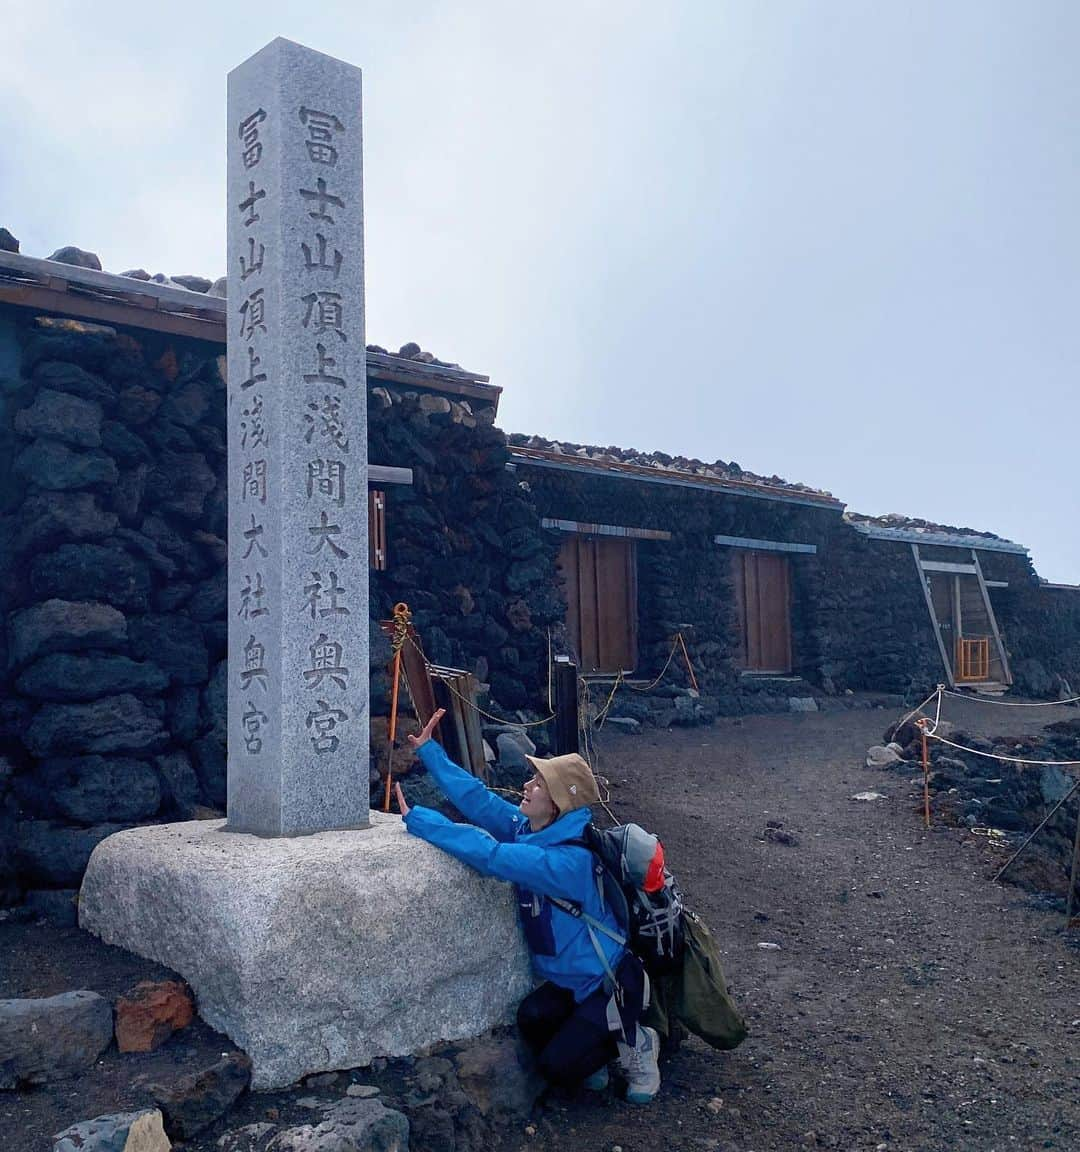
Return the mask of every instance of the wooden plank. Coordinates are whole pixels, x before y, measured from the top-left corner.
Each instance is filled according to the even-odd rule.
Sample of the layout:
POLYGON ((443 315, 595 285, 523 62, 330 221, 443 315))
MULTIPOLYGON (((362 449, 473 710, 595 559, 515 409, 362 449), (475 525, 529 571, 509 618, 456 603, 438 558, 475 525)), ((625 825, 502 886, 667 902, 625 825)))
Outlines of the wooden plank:
POLYGON ((576 666, 567 660, 556 658, 554 665, 555 696, 554 709, 556 714, 555 725, 555 754, 559 755, 579 751, 578 691, 576 666))
POLYGON ((369 465, 367 477, 369 484, 389 484, 412 485, 413 481, 413 473, 411 468, 405 468, 389 466, 369 465))
POLYGON ((474 706, 478 695, 478 682, 475 676, 467 672, 462 679, 462 692, 471 705, 463 708, 463 720, 466 742, 474 774, 481 778, 486 785, 489 781, 488 763, 485 756, 482 731, 479 713, 474 706))
POLYGON ((781 552, 807 554, 817 554, 817 546, 812 544, 762 540, 722 535, 714 535, 713 542, 719 546, 747 549, 766 552, 781 552))
MULTIPOLYGON (((402 646, 402 663, 405 680, 417 719, 422 726, 431 718, 437 707, 431 678, 428 666, 421 652, 415 644, 407 642, 402 646)), ((438 725, 436 732, 441 740, 442 726, 438 725)))
POLYGON ((633 640, 636 605, 633 541, 608 538, 597 542, 603 559, 600 598, 597 615, 601 623, 601 648, 604 670, 612 672, 632 671, 636 663, 636 653, 633 640))
POLYGON ((596 536, 612 536, 633 539, 669 540, 673 537, 670 531, 625 527, 544 517, 540 520, 543 528, 596 536))
POLYGON ((368 353, 369 367, 369 378, 373 376, 390 382, 428 389, 435 394, 446 394, 485 401, 485 405, 497 406, 501 391, 499 386, 456 379, 452 376, 433 373, 420 373, 407 367, 408 362, 391 357, 383 357, 375 353, 368 353))
POLYGON ((628 568, 627 577, 627 628, 628 662, 625 667, 625 671, 633 671, 638 665, 638 593, 637 570, 637 543, 633 540, 628 540, 626 547, 626 555, 628 568))
POLYGON ((33 285, 0 281, 0 302, 86 320, 181 335, 224 346, 226 342, 224 319, 217 321, 202 320, 185 314, 144 309, 120 302, 56 291, 33 285))
POLYGON ((1001 667, 1004 684, 1011 685, 1013 681, 1004 644, 990 600, 987 584, 984 578, 976 550, 972 549, 972 557, 980 590, 992 631, 1001 667))
POLYGON ((924 572, 931 572, 975 575, 976 570, 974 566, 949 562, 928 560, 921 560, 921 567, 924 572))
POLYGON ((788 562, 786 557, 773 554, 753 553, 757 604, 759 648, 755 670, 782 673, 790 672, 791 661, 788 562))
POLYGON ((748 551, 745 555, 745 571, 746 575, 745 596, 747 631, 747 666, 754 671, 763 668, 762 653, 760 590, 758 586, 759 575, 756 563, 756 554, 748 551))
POLYGON ((932 598, 931 592, 922 569, 918 544, 912 543, 911 546, 916 569, 917 578, 922 589, 930 618, 934 635, 937 642, 949 686, 955 689, 956 685, 951 664, 947 656, 932 598))
POLYGON ((579 612, 581 647, 579 653, 582 670, 589 673, 601 670, 597 610, 599 592, 597 574, 596 541, 578 536, 579 612))
POLYGON ((8 252, 0 252, 0 269, 19 274, 31 275, 36 279, 49 278, 111 294, 138 294, 165 304, 173 310, 196 308, 220 316, 219 322, 224 328, 227 305, 225 298, 195 292, 181 287, 140 280, 116 274, 8 252))
POLYGON ((562 542, 557 559, 557 568, 563 580, 563 593, 567 606, 566 625, 569 638, 580 661, 581 655, 580 614, 579 607, 580 594, 578 564, 578 538, 571 536, 562 542))

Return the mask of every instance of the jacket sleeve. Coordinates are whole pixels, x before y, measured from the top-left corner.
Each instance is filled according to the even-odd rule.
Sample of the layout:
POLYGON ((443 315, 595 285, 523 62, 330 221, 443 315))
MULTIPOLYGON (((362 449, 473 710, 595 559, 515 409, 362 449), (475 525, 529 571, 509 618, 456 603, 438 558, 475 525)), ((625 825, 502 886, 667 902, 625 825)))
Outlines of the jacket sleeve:
POLYGON ((541 895, 582 903, 592 875, 591 865, 580 849, 563 846, 544 847, 517 843, 501 843, 485 831, 472 825, 454 823, 434 810, 418 806, 411 809, 404 821, 408 831, 433 844, 484 875, 512 882, 541 895))
POLYGON ((441 745, 436 740, 428 740, 417 751, 418 756, 446 796, 467 820, 483 829, 500 841, 509 841, 514 839, 518 822, 522 818, 518 809, 486 788, 481 781, 450 760, 441 745))

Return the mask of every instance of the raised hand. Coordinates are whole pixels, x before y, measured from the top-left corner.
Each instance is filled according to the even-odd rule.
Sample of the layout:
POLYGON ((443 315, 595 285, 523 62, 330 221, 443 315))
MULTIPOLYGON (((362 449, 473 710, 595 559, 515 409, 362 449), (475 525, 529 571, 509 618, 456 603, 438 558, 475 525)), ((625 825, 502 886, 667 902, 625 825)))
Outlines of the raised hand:
POLYGON ((412 748, 417 749, 429 741, 432 737, 433 731, 445 714, 445 709, 438 708, 418 735, 408 734, 408 740, 412 748))

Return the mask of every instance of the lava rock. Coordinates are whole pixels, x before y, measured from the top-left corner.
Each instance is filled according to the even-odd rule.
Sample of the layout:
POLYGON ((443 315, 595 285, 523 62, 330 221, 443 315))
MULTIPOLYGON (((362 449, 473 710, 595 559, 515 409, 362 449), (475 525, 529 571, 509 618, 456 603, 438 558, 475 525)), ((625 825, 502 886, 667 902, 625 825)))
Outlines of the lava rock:
POLYGON ((15 430, 22 435, 31 438, 39 436, 62 441, 82 448, 99 448, 101 443, 102 408, 100 404, 74 395, 49 388, 40 388, 30 406, 18 412, 15 417, 15 430))
POLYGON ((89 372, 77 364, 56 360, 47 360, 38 363, 33 370, 33 378, 39 385, 106 406, 111 405, 116 399, 116 388, 100 376, 89 372))
POLYGON ((57 758, 44 761, 39 770, 42 783, 56 812, 73 821, 87 825, 109 821, 140 821, 153 816, 160 807, 162 796, 160 783, 154 767, 144 761, 122 757, 96 756, 57 758))
POLYGON ((54 927, 77 927, 78 907, 78 889, 38 889, 25 892, 24 905, 36 916, 54 927))
POLYGON ((152 458, 151 450, 143 439, 128 429, 124 425, 114 421, 105 421, 102 426, 102 448, 123 465, 130 465, 149 462, 152 458))
POLYGON ((190 989, 182 981, 142 981, 132 991, 117 999, 115 1007, 115 1033, 119 1052, 150 1052, 161 1046, 176 1031, 190 1025, 194 1016, 194 1005, 190 989))
POLYGON ((164 1114, 166 1131, 174 1139, 189 1140, 207 1127, 227 1111, 247 1088, 251 1078, 251 1062, 242 1052, 230 1054, 205 1070, 184 1077, 170 1085, 149 1085, 152 1095, 164 1114))
POLYGON ((72 266, 102 271, 102 267, 99 257, 93 253, 74 246, 66 246, 58 249, 47 259, 72 266))
POLYGON ((218 809, 225 809, 227 794, 227 765, 226 742, 224 734, 212 734, 191 742, 191 749, 202 795, 210 805, 218 809))
POLYGON ((122 647, 127 639, 127 621, 122 613, 110 605, 93 602, 77 602, 58 599, 51 600, 16 613, 10 621, 11 635, 10 661, 13 666, 23 665, 38 657, 52 652, 84 650, 90 648, 116 649, 122 647))
POLYGON ((19 873, 35 885, 41 884, 57 888, 70 888, 79 886, 91 854, 100 841, 122 829, 123 825, 110 823, 84 828, 73 828, 44 821, 20 821, 16 827, 16 859, 19 873))
POLYGON ((168 673, 173 684, 194 685, 205 683, 209 676, 209 657, 199 623, 184 616, 160 615, 150 615, 129 621, 132 653, 139 659, 151 659, 168 673))
POLYGON ((196 587, 188 605, 188 613, 193 619, 203 622, 224 619, 227 615, 227 603, 228 591, 226 570, 222 569, 196 587))
POLYGON ((155 762, 163 784, 163 802, 172 807, 182 819, 190 819, 199 800, 199 781, 187 753, 183 751, 175 751, 156 758, 155 762))
POLYGON ((150 580, 147 566, 133 558, 120 548, 93 544, 67 544, 52 552, 36 556, 30 566, 30 586, 35 595, 42 598, 76 601, 89 592, 97 599, 117 607, 145 611, 149 604, 150 580))
POLYGON ((205 294, 210 290, 213 282, 207 278, 195 275, 180 275, 171 277, 172 283, 180 285, 188 290, 205 294))
POLYGON ((163 1128, 162 1113, 156 1109, 147 1109, 134 1112, 109 1114, 78 1122, 54 1136, 54 1152, 170 1152, 172 1145, 163 1128))
POLYGON ((92 700, 104 695, 113 695, 122 693, 153 694, 161 691, 169 684, 169 677, 161 668, 150 662, 139 663, 125 656, 98 654, 82 656, 65 653, 54 653, 29 666, 17 680, 17 688, 26 695, 40 699, 58 701, 92 700))
POLYGON ((13 1088, 20 1084, 42 1084, 75 1076, 91 1065, 112 1040, 113 1028, 112 1010, 107 1000, 92 991, 80 990, 46 998, 0 1000, 0 1087, 13 1088))
POLYGON ((520 1059, 517 1044, 512 1037, 474 1042, 459 1052, 455 1058, 458 1079, 462 1089, 482 1116, 504 1122, 528 1117, 544 1085, 542 1078, 533 1070, 527 1070, 520 1059))
POLYGON ((198 380, 189 380, 182 383, 172 390, 162 406, 160 414, 162 418, 173 421, 185 427, 191 428, 200 424, 210 407, 210 398, 208 394, 208 386, 198 380))
POLYGON ((37 440, 19 452, 14 465, 14 471, 39 488, 51 491, 62 491, 115 484, 119 475, 115 462, 101 451, 77 452, 56 441, 37 440))
MULTIPOLYGON (((315 1125, 302 1125, 282 1130, 273 1141, 274 1152, 354 1152, 408 1152, 410 1145, 410 1122, 403 1113, 386 1107, 380 1100, 372 1099, 346 1098, 327 1107, 323 1121, 315 1125)), ((429 1140, 417 1141, 416 1148, 455 1148, 453 1125, 451 1121, 449 1132, 450 1143, 434 1143, 429 1140)))
POLYGON ((119 525, 117 515, 100 509, 93 494, 86 492, 33 493, 25 500, 19 517, 22 526, 17 545, 20 551, 42 551, 68 540, 79 541, 101 539, 113 533, 119 525))
POLYGON ((134 385, 120 392, 117 400, 116 415, 119 420, 126 424, 139 427, 149 422, 155 415, 162 402, 162 398, 158 393, 140 385, 134 385))
POLYGON ((36 714, 25 735, 24 742, 31 753, 40 758, 96 753, 100 754, 129 751, 158 751, 167 741, 167 733, 163 730, 160 716, 129 693, 106 697, 87 704, 45 704, 36 714))
POLYGON ((202 518, 206 497, 216 488, 217 478, 201 452, 181 453, 164 451, 150 474, 147 487, 148 498, 190 521, 202 518))

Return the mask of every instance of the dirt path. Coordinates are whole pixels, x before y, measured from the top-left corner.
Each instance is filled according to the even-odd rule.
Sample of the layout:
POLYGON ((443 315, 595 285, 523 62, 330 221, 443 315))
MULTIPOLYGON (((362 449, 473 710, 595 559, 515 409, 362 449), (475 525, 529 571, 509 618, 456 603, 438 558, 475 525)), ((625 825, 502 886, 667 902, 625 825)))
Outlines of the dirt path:
MULTIPOLYGON (((1080 1147, 1080 952, 1061 934, 1061 920, 1024 893, 987 882, 1002 859, 976 838, 955 830, 923 831, 917 808, 920 792, 904 777, 862 768, 866 747, 881 740, 887 713, 860 712, 720 721, 713 729, 612 737, 601 748, 601 769, 614 779, 613 808, 620 819, 637 819, 660 833, 689 897, 723 941, 729 981, 751 1025, 751 1037, 733 1053, 718 1055, 694 1040, 667 1064, 661 1096, 646 1113, 608 1100, 549 1116, 533 1143, 536 1147, 611 1150, 711 1149, 756 1152, 802 1147, 995 1150, 1080 1147), (770 819, 796 838, 794 846, 764 837, 770 819), (886 800, 858 803, 849 797, 868 788, 885 794, 886 800), (778 943, 781 950, 760 950, 759 942, 778 943)), ((997 730, 977 704, 952 703, 949 716, 977 731, 997 730)), ((1008 731, 1030 730, 1053 718, 1011 709, 1008 731)))
MULTIPOLYGON (((722 720, 714 728, 602 737, 600 770, 613 778, 612 807, 620 819, 635 819, 660 833, 691 904, 707 919, 723 946, 730 984, 753 1032, 736 1052, 719 1055, 693 1039, 664 1067, 664 1085, 652 1107, 636 1110, 609 1094, 543 1108, 532 1131, 510 1130, 501 1147, 566 1152, 751 1152, 822 1147, 849 1150, 1007 1150, 1080 1147, 1080 932, 1074 946, 1061 934, 1061 917, 1018 889, 997 887, 987 880, 1002 860, 984 841, 953 829, 922 831, 919 790, 905 776, 862 768, 866 747, 879 741, 890 715, 881 710, 722 720), (885 800, 858 803, 849 797, 872 788, 885 800)), ((133 1105, 143 1081, 205 1065, 232 1046, 200 1024, 148 1058, 107 1053, 90 1075, 50 1090, 0 1097, 0 1148, 48 1152, 51 1134, 73 1119, 133 1105)), ((0 995, 44 995, 81 985, 114 995, 154 968, 77 932, 4 924, 0 926, 0 995)), ((222 1125, 248 1123, 276 1113, 299 1123, 298 1092, 250 1096, 222 1125)), ((1002 727, 976 705, 950 705, 950 717, 986 735, 1002 727)), ((1052 717, 1019 709, 1009 713, 1009 731, 1033 730, 1052 717)), ((220 1127, 188 1147, 214 1150, 220 1127)))

